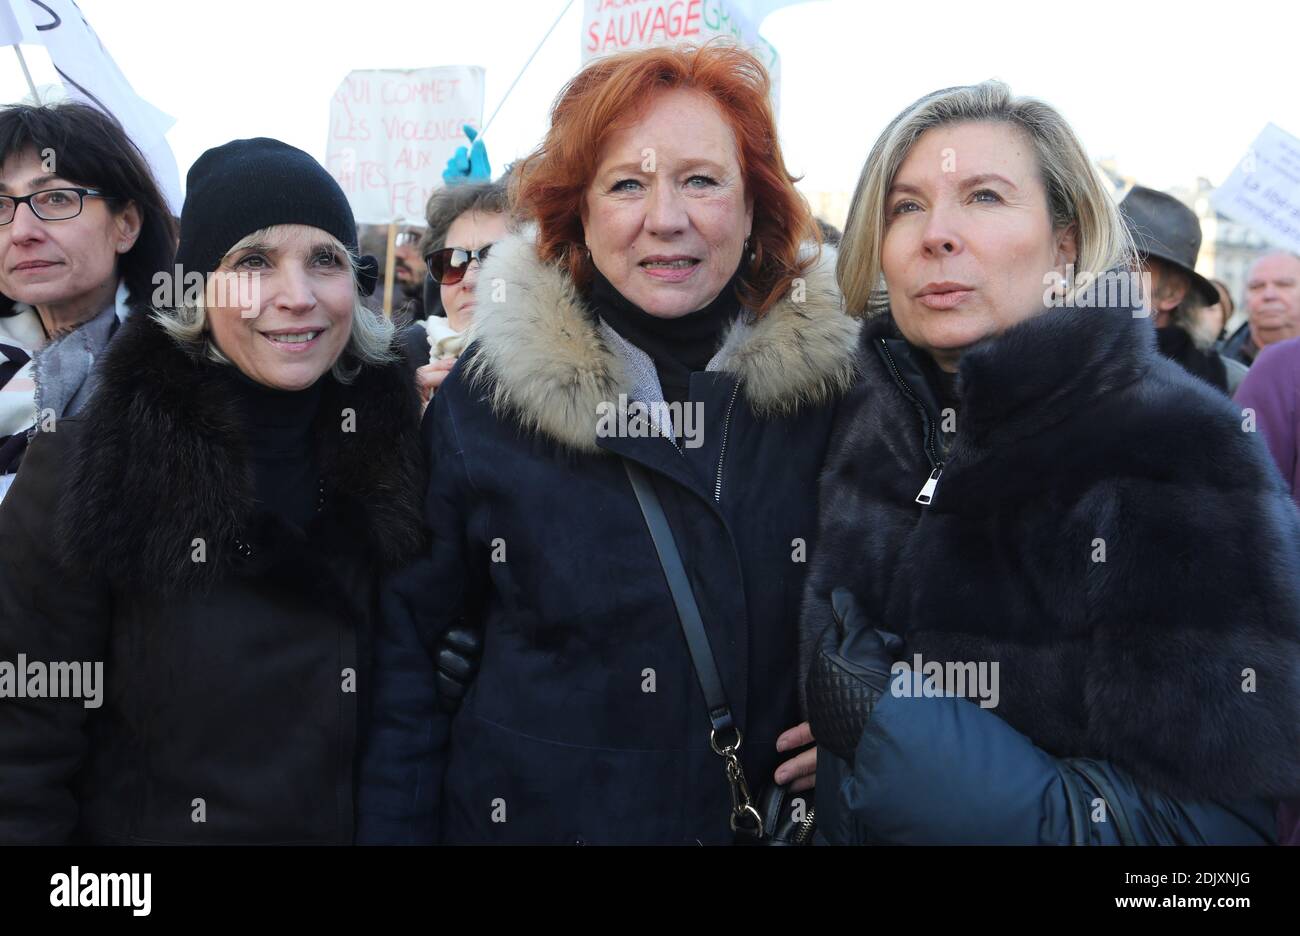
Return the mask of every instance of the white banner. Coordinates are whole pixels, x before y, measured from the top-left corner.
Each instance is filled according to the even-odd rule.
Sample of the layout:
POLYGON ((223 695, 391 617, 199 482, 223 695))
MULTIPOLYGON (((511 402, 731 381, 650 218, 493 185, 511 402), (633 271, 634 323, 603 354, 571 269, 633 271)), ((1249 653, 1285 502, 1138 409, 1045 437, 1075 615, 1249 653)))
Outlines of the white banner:
POLYGON ((92 105, 114 116, 146 157, 174 214, 179 216, 182 202, 178 168, 165 135, 175 120, 137 95, 73 0, 0 0, 9 16, 0 15, 0 29, 8 29, 11 20, 21 27, 24 43, 44 44, 70 98, 92 105))
MULTIPOLYGON (((751 51, 767 69, 772 80, 774 106, 779 100, 780 61, 776 49, 758 33, 759 22, 746 18, 747 4, 730 0, 588 0, 582 23, 582 64, 604 55, 629 50, 682 43, 701 44, 718 37, 728 37, 751 51)), ((788 3, 770 2, 759 5, 759 16, 788 3)))
POLYGON ((462 125, 481 126, 484 96, 484 69, 477 66, 450 66, 412 70, 380 70, 352 71, 332 96, 326 166, 346 193, 358 223, 386 224, 393 221, 424 222, 424 208, 430 194, 443 185, 442 172, 457 147, 470 145, 462 125))
POLYGON ((1293 252, 1300 253, 1300 139, 1269 123, 1226 182, 1211 195, 1211 204, 1219 212, 1251 228, 1266 239, 1293 252))
POLYGON ((19 44, 24 38, 24 30, 10 2, 0 2, 0 44, 7 45, 19 44))

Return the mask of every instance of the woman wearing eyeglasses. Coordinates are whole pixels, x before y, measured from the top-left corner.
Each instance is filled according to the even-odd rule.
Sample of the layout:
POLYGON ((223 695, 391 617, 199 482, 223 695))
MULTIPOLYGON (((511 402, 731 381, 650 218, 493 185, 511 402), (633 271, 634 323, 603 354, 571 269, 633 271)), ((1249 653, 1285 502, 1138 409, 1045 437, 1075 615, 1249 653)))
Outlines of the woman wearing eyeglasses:
POLYGON ((431 277, 439 285, 442 315, 432 310, 423 323, 428 342, 429 363, 417 369, 417 384, 426 403, 442 383, 454 365, 466 342, 466 332, 473 318, 478 271, 491 246, 505 236, 508 230, 507 195, 504 184, 498 183, 461 183, 441 189, 430 198, 426 211, 428 226, 421 248, 431 277))
POLYGON ((131 310, 149 306, 154 273, 169 268, 175 247, 175 225, 148 165, 117 123, 88 105, 68 103, 42 107, 19 105, 0 110, 0 295, 0 463, 0 499, 8 492, 34 427, 51 428, 54 420, 79 412, 91 394, 94 363, 131 310))

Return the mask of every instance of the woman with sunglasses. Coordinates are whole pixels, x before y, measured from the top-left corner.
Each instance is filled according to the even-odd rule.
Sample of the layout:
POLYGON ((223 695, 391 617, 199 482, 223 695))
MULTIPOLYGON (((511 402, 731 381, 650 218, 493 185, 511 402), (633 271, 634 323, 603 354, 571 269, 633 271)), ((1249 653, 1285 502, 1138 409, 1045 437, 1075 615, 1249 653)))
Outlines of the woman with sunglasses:
POLYGON ((428 363, 417 370, 417 384, 425 402, 435 393, 454 365, 466 342, 465 333, 473 318, 478 271, 491 246, 506 235, 509 224, 506 188, 501 182, 491 183, 459 183, 439 190, 432 195, 426 209, 428 228, 421 246, 431 278, 439 287, 440 308, 433 308, 423 324, 428 344, 428 363))
POLYGON ((130 311, 150 305, 153 274, 169 268, 175 245, 175 226, 146 161, 114 120, 86 104, 66 103, 41 107, 18 105, 0 111, 0 300, 0 499, 11 485, 34 427, 51 428, 54 420, 77 413, 91 395, 93 365, 130 311))

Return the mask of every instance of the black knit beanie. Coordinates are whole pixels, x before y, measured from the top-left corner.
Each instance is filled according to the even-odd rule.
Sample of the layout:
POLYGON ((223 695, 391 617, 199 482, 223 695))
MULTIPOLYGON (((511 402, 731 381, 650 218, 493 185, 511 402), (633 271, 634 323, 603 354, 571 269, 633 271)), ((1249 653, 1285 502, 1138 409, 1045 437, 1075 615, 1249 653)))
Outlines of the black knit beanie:
MULTIPOLYGON (((176 262, 185 272, 198 271, 205 276, 215 270, 231 247, 247 235, 272 225, 295 224, 314 227, 333 235, 354 254, 358 252, 357 229, 352 211, 337 181, 307 152, 268 137, 233 141, 205 151, 189 169, 176 262)), ((377 278, 378 264, 374 257, 361 257, 359 287, 364 296, 372 294, 377 278)))

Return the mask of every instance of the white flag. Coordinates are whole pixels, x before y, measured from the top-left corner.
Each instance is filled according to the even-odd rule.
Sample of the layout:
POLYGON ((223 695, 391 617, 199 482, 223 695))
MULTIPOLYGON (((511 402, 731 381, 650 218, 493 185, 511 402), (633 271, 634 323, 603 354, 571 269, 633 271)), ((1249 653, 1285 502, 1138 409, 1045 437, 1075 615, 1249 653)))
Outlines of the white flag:
POLYGON ((23 43, 44 45, 71 99, 90 104, 115 117, 148 160, 173 214, 179 215, 182 203, 177 165, 164 134, 176 121, 136 94, 73 0, 0 0, 0 40, 12 25, 20 28, 23 43))
POLYGON ((14 45, 19 43, 23 40, 24 32, 22 25, 12 6, 8 3, 0 3, 0 45, 14 45))

